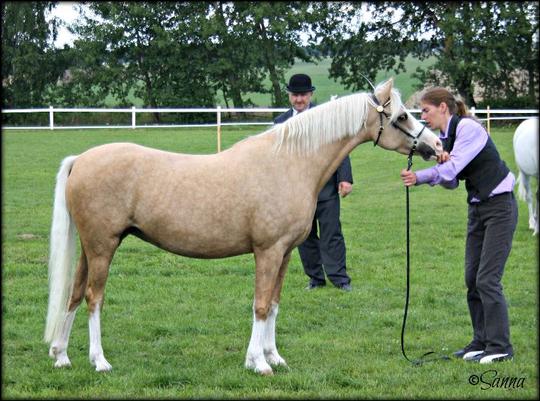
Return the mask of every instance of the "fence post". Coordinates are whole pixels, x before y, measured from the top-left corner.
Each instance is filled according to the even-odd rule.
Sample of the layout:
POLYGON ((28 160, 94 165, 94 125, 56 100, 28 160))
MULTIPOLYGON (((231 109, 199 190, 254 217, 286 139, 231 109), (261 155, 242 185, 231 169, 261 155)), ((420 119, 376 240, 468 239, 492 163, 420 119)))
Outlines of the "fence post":
POLYGON ((476 110, 474 106, 472 106, 470 110, 472 115, 472 116, 476 116, 476 110))
POLYGON ((219 153, 221 150, 221 106, 218 105, 217 108, 217 152, 219 153))
POLYGON ((135 129, 136 127, 136 117, 135 106, 132 106, 132 119, 131 117, 132 123, 132 129, 135 129))
POLYGON ((490 107, 489 105, 486 107, 487 111, 487 130, 489 136, 490 134, 490 107))
POLYGON ((50 105, 49 108, 49 124, 50 130, 54 130, 54 115, 53 106, 50 105))

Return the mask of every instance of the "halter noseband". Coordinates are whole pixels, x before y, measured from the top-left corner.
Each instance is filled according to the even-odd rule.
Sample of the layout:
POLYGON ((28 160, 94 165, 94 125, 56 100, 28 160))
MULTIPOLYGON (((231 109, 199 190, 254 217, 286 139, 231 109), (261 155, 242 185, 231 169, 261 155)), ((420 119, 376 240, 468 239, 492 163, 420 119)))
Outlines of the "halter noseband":
MULTIPOLYGON (((389 104, 391 100, 389 98, 382 106, 374 94, 371 94, 372 98, 376 105, 377 105, 376 110, 379 114, 380 120, 380 125, 376 141, 374 142, 374 146, 378 145, 379 140, 384 129, 383 122, 383 115, 389 119, 388 114, 383 110, 389 104)), ((422 134, 426 126, 424 125, 418 134, 415 136, 411 134, 405 130, 395 122, 393 120, 391 123, 393 127, 399 130, 409 137, 413 139, 413 145, 411 151, 411 155, 416 150, 417 142, 418 144, 418 139, 422 134)))

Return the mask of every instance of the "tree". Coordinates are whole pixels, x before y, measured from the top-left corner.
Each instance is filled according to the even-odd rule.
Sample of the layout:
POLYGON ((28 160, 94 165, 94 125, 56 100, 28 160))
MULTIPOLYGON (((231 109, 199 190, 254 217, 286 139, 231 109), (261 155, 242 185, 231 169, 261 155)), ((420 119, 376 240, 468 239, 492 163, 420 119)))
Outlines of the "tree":
POLYGON ((109 93, 127 103, 131 88, 136 88, 134 94, 153 107, 172 105, 186 105, 209 106, 215 103, 215 95, 218 90, 222 91, 226 102, 232 101, 236 107, 243 107, 251 102, 244 97, 250 92, 271 92, 274 106, 288 104, 283 90, 284 72, 292 66, 296 59, 311 61, 312 57, 306 50, 301 35, 313 42, 317 36, 317 31, 333 6, 324 3, 286 2, 190 2, 186 3, 160 2, 153 3, 107 2, 90 3, 91 13, 87 14, 83 23, 72 28, 81 38, 74 43, 76 52, 72 83, 57 89, 56 93, 68 100, 74 92, 81 101, 100 105, 109 93), (271 83, 270 89, 263 86, 266 75, 271 83))
POLYGON ((234 3, 214 2, 208 4, 207 17, 204 21, 204 33, 205 49, 210 60, 209 67, 210 80, 216 90, 221 90, 227 107, 229 107, 229 99, 233 102, 234 107, 242 108, 251 103, 249 99, 244 100, 244 95, 249 92, 264 92, 263 82, 265 74, 265 70, 259 62, 259 51, 257 42, 253 40, 251 33, 251 24, 247 24, 243 14, 234 3))
POLYGON ((284 95, 282 84, 285 80, 284 72, 292 66, 296 60, 311 61, 312 57, 302 43, 302 36, 306 36, 307 44, 315 42, 327 25, 327 18, 332 15, 336 8, 335 4, 320 2, 238 2, 237 7, 241 8, 246 21, 251 22, 253 27, 253 40, 258 43, 261 63, 267 71, 271 86, 271 92, 274 106, 288 105, 288 101, 284 95))
POLYGON ((488 4, 489 12, 496 16, 497 24, 486 24, 485 29, 479 34, 483 41, 492 40, 494 45, 490 52, 486 52, 480 60, 479 67, 485 69, 478 79, 479 83, 483 87, 484 103, 492 103, 498 99, 509 99, 512 103, 507 106, 514 107, 526 107, 527 104, 516 104, 520 98, 528 102, 528 106, 537 105, 538 85, 538 3, 524 2, 502 3, 488 4), (500 21, 506 22, 502 25, 500 21))
POLYGON ((368 10, 372 17, 352 26, 347 30, 348 38, 342 41, 333 39, 331 43, 335 55, 331 68, 331 77, 339 78, 349 87, 366 87, 362 74, 372 78, 379 69, 393 70, 397 73, 403 70, 403 60, 408 54, 423 60, 431 55, 436 57, 435 64, 428 69, 419 69, 416 75, 423 83, 448 86, 456 90, 470 106, 476 106, 475 87, 479 86, 485 93, 500 96, 507 96, 522 92, 519 88, 523 86, 518 80, 527 79, 527 92, 530 96, 538 81, 538 70, 535 64, 538 57, 538 6, 536 2, 446 2, 442 3, 396 2, 382 2, 366 5, 365 10, 355 3, 350 4, 349 18, 357 18, 362 11, 368 10), (519 77, 507 78, 518 71, 528 71, 519 77))
POLYGON ((242 96, 248 92, 270 92, 273 106, 281 106, 289 104, 282 88, 285 81, 284 73, 298 60, 309 61, 314 58, 306 49, 304 42, 313 43, 320 35, 326 21, 336 7, 334 4, 303 2, 215 2, 210 4, 207 21, 210 48, 215 60, 212 69, 217 87, 222 90, 226 99, 230 96, 236 106, 241 107, 244 103, 242 96), (262 84, 266 75, 270 82, 270 88, 264 88, 262 84))
MULTIPOLYGON (((208 68, 210 60, 206 51, 202 29, 206 7, 204 3, 194 2, 179 3, 175 2, 134 3, 124 2, 90 2, 90 12, 85 14, 83 23, 75 25, 73 29, 80 37, 74 44, 79 61, 74 67, 74 78, 70 87, 80 87, 85 95, 85 100, 103 105, 107 95, 112 94, 125 105, 129 104, 129 98, 131 94, 142 99, 145 104, 154 108, 172 106, 210 106, 214 104, 215 92, 209 79, 208 68)), ((160 122, 160 116, 155 113, 155 121, 160 122)))
POLYGON ((47 23, 46 15, 54 6, 56 2, 3 2, 1 6, 2 24, 2 87, 3 91, 2 108, 19 108, 42 107, 46 88, 49 83, 57 80, 60 74, 61 67, 54 62, 54 56, 55 52, 52 44, 57 34, 58 21, 54 19, 47 23))

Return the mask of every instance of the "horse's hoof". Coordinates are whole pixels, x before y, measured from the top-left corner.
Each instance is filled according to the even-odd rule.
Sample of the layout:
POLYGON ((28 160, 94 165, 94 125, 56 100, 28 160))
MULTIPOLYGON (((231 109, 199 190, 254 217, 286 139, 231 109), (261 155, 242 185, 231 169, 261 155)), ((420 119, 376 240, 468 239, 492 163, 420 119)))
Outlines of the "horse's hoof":
POLYGON ((264 355, 267 362, 268 363, 272 366, 283 366, 287 367, 287 363, 286 362, 279 354, 269 353, 264 355))
POLYGON ((57 346, 52 346, 49 351, 49 357, 55 360, 54 368, 55 367, 56 368, 71 367, 71 363, 65 351, 60 351, 57 346))
POLYGON ((55 368, 60 368, 71 367, 71 363, 68 357, 66 356, 65 358, 61 358, 57 359, 54 365, 55 368))
POLYGON ((104 372, 111 371, 112 367, 105 358, 101 355, 93 358, 91 356, 90 361, 91 365, 95 366, 95 370, 98 372, 104 372))
POLYGON ((273 372, 272 369, 266 369, 259 372, 262 376, 273 376, 273 372))
POLYGON ((112 370, 112 366, 105 360, 100 361, 95 363, 96 371, 99 372, 107 372, 112 370))
POLYGON ((248 369, 252 370, 256 373, 260 374, 264 376, 268 376, 273 375, 273 373, 272 369, 264 359, 260 360, 259 359, 257 364, 253 359, 249 358, 247 358, 245 363, 245 367, 248 369))

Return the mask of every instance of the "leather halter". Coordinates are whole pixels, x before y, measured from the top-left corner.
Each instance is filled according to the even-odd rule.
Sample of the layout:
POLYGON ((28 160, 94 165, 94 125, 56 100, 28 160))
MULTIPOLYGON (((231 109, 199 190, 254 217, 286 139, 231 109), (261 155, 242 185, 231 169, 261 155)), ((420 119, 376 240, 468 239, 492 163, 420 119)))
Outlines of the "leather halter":
MULTIPOLYGON (((371 95, 371 96, 375 104, 377 105, 376 110, 379 114, 380 120, 380 125, 376 141, 374 142, 374 146, 378 145, 379 140, 384 129, 383 122, 383 114, 388 120, 390 117, 384 110, 385 107, 387 107, 391 100, 389 98, 382 106, 374 94, 371 95)), ((391 121, 392 126, 402 132, 409 137, 413 139, 413 146, 411 150, 411 154, 415 151, 418 143, 418 139, 422 134, 426 127, 425 124, 417 135, 413 135, 404 129, 395 122, 391 121)))

